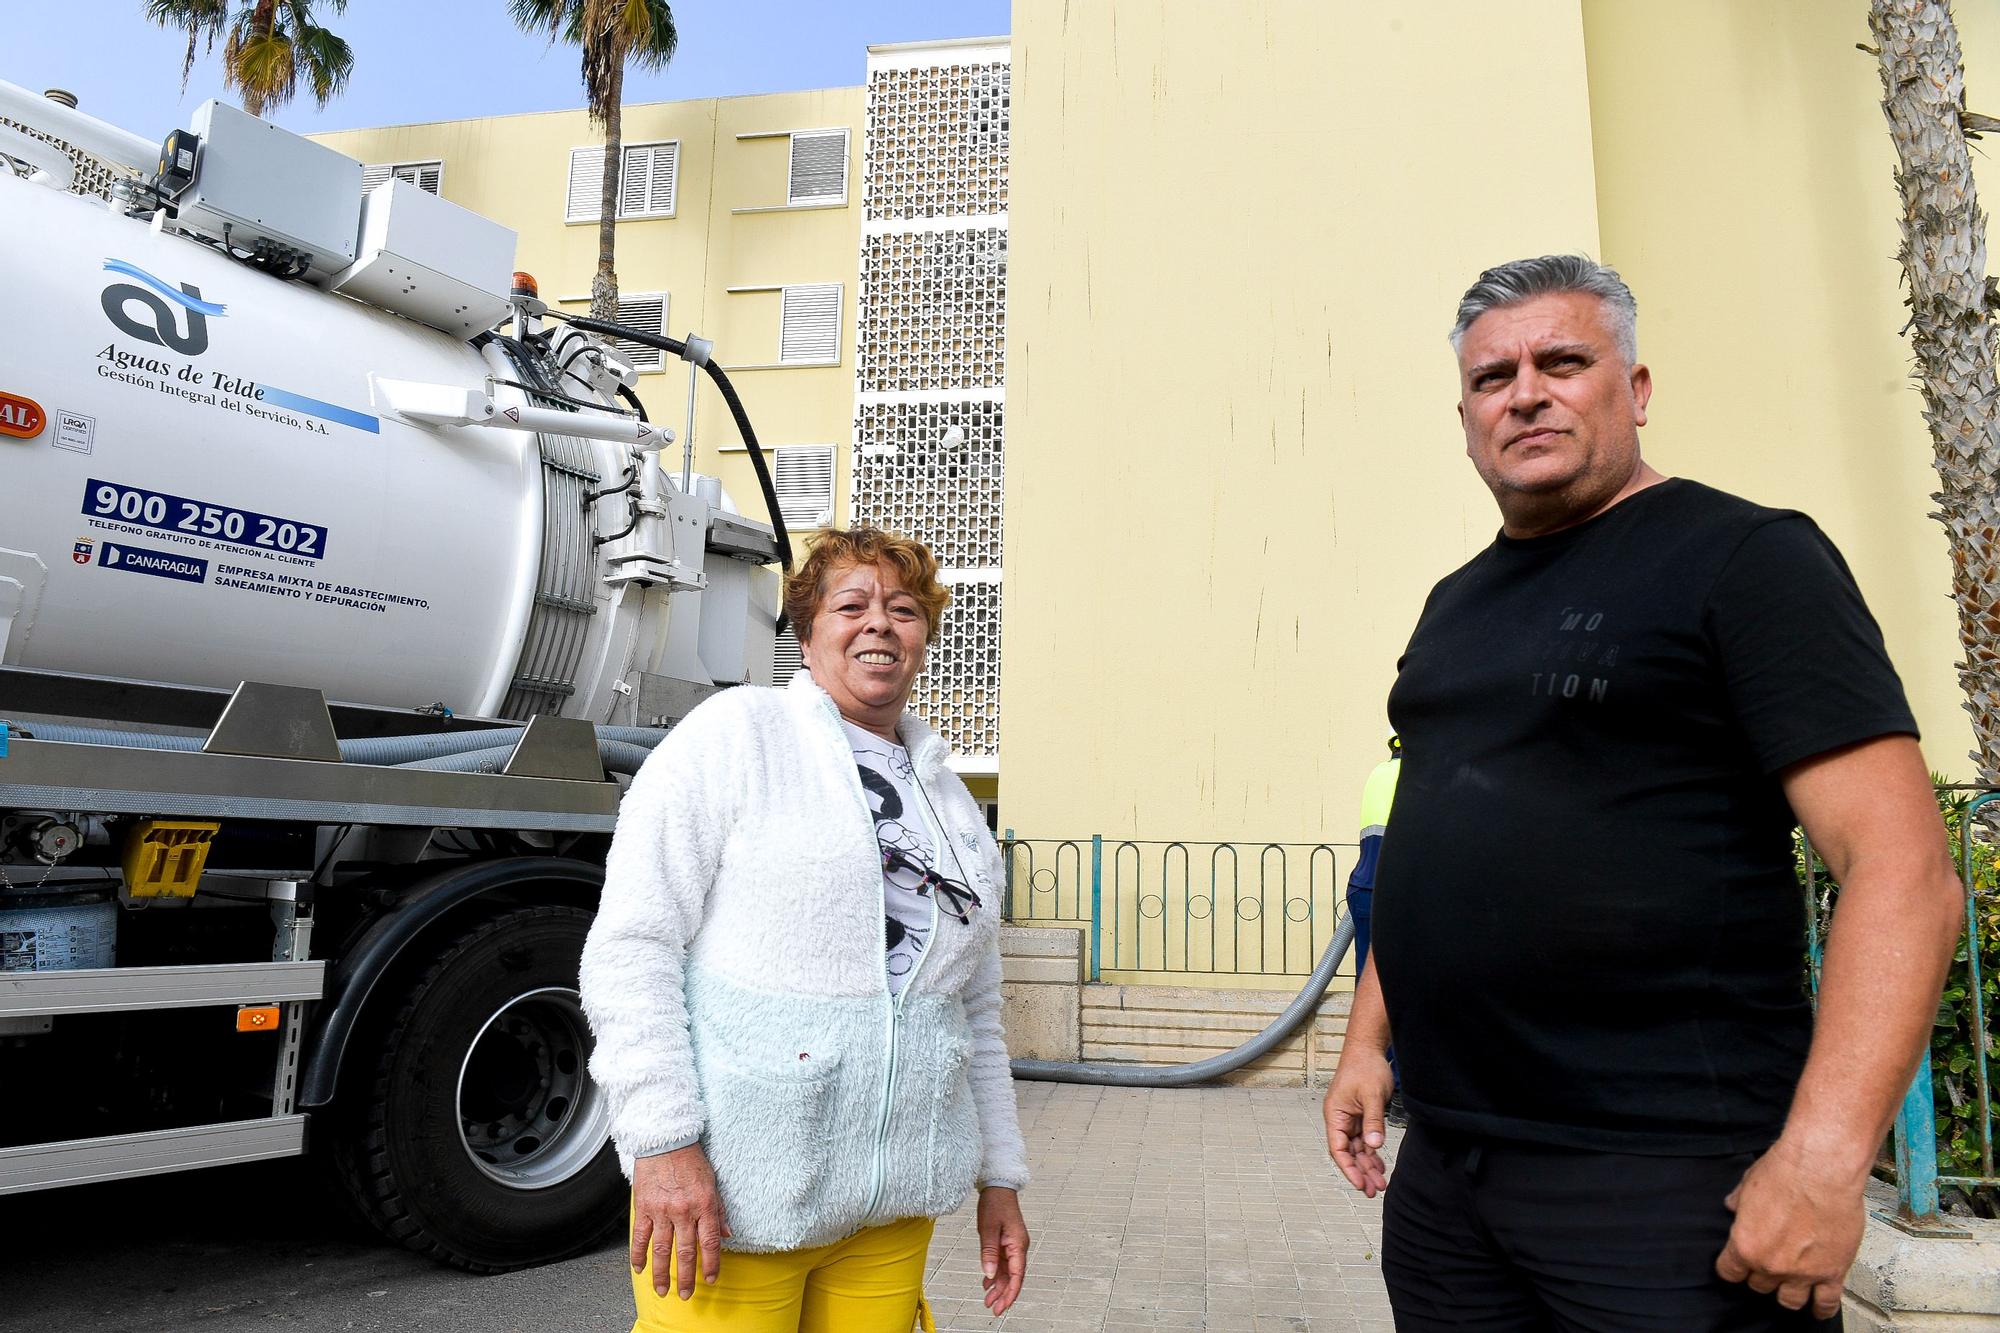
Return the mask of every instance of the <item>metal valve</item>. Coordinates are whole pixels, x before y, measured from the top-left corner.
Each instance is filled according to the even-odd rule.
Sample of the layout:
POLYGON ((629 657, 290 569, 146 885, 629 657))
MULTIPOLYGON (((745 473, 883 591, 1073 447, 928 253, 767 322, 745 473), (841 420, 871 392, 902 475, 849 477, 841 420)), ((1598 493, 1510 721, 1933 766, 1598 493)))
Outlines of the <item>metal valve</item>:
POLYGON ((75 852, 82 842, 82 835, 76 826, 66 821, 51 817, 43 817, 18 828, 12 840, 17 850, 46 865, 54 865, 75 852))

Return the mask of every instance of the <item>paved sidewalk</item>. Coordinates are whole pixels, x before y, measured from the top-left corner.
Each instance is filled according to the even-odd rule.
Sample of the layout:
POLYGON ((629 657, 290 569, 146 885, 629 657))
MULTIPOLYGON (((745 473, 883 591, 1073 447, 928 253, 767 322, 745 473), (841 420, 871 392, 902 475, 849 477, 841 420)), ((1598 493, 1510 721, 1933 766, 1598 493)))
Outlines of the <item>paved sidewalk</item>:
POLYGON ((1014 1333, 1127 1333, 1153 1329, 1201 1329, 1264 1333, 1389 1333, 1392 1323, 1378 1264, 1381 1202, 1365 1200, 1339 1178, 1326 1154, 1317 1089, 1228 1089, 1146 1090, 1026 1083, 1016 1085, 1035 1179, 1023 1202, 1034 1241, 1022 1300, 999 1322, 987 1315, 980 1301, 978 1244, 971 1206, 939 1223, 926 1284, 941 1330, 1008 1330, 1014 1333))
MULTIPOLYGON (((944 1330, 1025 1333, 1132 1333, 1144 1329, 1280 1330, 1289 1333, 1391 1329, 1377 1262, 1380 1204, 1363 1200, 1335 1176, 1322 1142, 1317 1093, 1302 1089, 1145 1091, 1024 1083, 1016 1086, 1036 1178, 1024 1202, 1034 1239, 1025 1298, 1001 1321, 991 1320, 981 1305, 972 1205, 938 1225, 927 1284, 944 1330)), ((441 1267, 339 1221, 304 1161, 282 1160, 0 1198, 0 1333, 74 1333, 134 1329, 161 1333, 628 1333, 633 1314, 622 1242, 565 1262, 488 1278, 441 1267)))

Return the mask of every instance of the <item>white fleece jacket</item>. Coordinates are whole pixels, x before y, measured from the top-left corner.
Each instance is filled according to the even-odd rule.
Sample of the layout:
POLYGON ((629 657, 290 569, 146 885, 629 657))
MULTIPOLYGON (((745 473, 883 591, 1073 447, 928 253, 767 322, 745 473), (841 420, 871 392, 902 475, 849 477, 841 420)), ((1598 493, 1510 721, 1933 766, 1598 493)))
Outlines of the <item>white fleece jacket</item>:
POLYGON ((580 992, 597 1041, 589 1069, 610 1102, 612 1134, 629 1177, 633 1160, 700 1140, 712 1162, 733 1234, 725 1248, 776 1252, 825 1244, 882 1221, 952 1212, 975 1183, 1025 1186, 1028 1174, 1000 1020, 999 902, 1004 877, 997 848, 939 736, 907 713, 900 731, 953 852, 981 901, 969 926, 941 912, 931 946, 898 1003, 887 993, 881 855, 850 747, 832 700, 802 672, 784 689, 733 687, 704 702, 673 730, 641 768, 624 800, 609 856, 604 894, 583 954, 580 992))

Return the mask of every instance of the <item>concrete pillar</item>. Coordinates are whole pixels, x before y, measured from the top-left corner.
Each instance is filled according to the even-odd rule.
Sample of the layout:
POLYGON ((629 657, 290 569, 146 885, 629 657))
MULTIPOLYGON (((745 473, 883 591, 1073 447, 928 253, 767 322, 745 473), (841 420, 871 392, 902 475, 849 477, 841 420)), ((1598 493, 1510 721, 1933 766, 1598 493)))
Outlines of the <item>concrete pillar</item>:
POLYGON ((1081 1048, 1081 1014, 1080 991, 1084 966, 1084 945, 1081 930, 1068 927, 1001 926, 1000 936, 1003 973, 1003 1024, 1010 1057, 1075 1061, 1081 1048))

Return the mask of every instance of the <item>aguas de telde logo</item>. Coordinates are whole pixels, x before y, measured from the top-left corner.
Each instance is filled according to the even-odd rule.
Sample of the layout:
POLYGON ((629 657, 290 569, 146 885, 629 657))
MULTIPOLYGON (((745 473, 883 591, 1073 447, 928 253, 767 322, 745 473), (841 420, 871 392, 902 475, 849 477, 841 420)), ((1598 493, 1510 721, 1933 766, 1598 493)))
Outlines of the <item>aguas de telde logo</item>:
POLYGON ((115 282, 105 287, 100 301, 104 312, 114 325, 130 336, 189 356, 200 355, 208 347, 207 319, 226 316, 226 306, 201 300, 201 290, 186 282, 176 287, 122 259, 106 258, 103 269, 137 279, 137 283, 115 282), (143 309, 143 317, 135 317, 135 308, 143 309))

